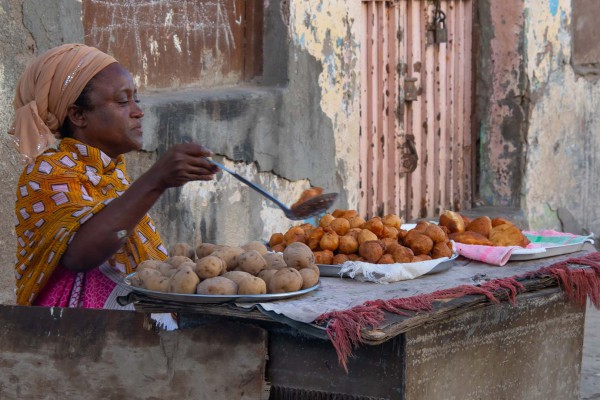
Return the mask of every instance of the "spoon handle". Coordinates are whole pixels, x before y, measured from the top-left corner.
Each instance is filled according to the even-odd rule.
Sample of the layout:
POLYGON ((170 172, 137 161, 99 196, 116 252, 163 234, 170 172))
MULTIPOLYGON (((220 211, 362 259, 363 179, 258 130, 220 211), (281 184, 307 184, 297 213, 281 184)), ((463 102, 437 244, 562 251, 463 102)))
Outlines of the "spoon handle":
POLYGON ((284 204, 272 195, 263 189, 259 186, 245 178, 221 164, 211 159, 207 159, 207 160, 221 169, 230 174, 237 179, 250 187, 259 193, 273 202, 283 210, 285 211, 289 211, 289 208, 284 204))

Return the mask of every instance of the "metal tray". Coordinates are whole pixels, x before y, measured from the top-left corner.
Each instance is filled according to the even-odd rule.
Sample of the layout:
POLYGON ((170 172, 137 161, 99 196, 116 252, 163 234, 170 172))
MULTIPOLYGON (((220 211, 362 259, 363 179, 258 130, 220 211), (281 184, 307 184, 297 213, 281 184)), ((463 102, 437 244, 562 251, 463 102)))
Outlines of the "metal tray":
MULTIPOLYGON (((444 272, 450 269, 454 264, 452 261, 458 257, 458 253, 454 253, 448 260, 443 261, 438 264, 431 270, 423 275, 430 275, 439 273, 444 272)), ((340 273, 341 265, 317 264, 319 268, 321 276, 328 277, 340 277, 340 273)))
POLYGON ((585 244, 590 242, 584 242, 582 243, 578 243, 562 245, 559 245, 544 247, 545 251, 541 252, 537 251, 533 252, 529 252, 528 249, 519 249, 514 251, 510 256, 509 261, 523 261, 532 260, 550 257, 567 254, 579 251, 583 248, 585 244))
POLYGON ((136 287, 131 284, 131 279, 136 273, 128 274, 124 279, 125 284, 134 292, 142 294, 148 297, 164 300, 191 303, 199 303, 216 304, 232 302, 239 303, 259 303, 271 301, 287 299, 299 296, 317 290, 320 286, 320 281, 314 286, 310 288, 288 293, 265 294, 259 295, 211 295, 189 294, 180 294, 154 291, 142 288, 136 287))

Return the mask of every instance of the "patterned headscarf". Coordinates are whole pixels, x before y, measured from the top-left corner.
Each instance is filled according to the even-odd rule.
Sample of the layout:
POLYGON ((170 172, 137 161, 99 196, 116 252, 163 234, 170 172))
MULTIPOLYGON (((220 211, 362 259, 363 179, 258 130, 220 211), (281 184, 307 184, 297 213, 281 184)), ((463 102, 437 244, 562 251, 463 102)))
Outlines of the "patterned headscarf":
POLYGON ((47 51, 32 61, 26 68, 18 82, 13 105, 15 112, 15 117, 9 133, 13 135, 16 146, 26 162, 31 163, 40 154, 55 143, 55 138, 66 117, 68 106, 75 102, 88 82, 99 72, 107 66, 118 61, 112 57, 95 48, 80 44, 66 44, 47 51))

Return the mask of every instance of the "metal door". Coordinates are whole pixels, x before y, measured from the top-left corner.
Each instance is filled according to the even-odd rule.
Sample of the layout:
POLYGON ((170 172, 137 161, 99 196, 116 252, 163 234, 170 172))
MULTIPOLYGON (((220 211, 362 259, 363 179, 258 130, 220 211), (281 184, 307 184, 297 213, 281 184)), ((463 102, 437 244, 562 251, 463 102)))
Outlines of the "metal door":
POLYGON ((472 107, 472 0, 399 0, 395 1, 375 0, 362 0, 364 28, 362 42, 362 78, 360 162, 361 194, 359 208, 362 215, 370 216, 395 213, 409 220, 436 216, 445 209, 461 210, 470 207, 473 189, 474 154, 471 125, 472 107))

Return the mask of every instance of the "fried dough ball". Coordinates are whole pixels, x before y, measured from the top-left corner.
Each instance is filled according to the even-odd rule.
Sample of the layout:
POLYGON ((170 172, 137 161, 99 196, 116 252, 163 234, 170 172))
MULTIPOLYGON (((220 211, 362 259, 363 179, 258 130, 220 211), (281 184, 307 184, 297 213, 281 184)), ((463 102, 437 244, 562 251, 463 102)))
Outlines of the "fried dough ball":
POLYGON ((276 245, 271 248, 273 252, 282 253, 286 247, 287 246, 283 243, 281 243, 276 245))
POLYGON ((434 259, 445 257, 451 258, 449 257, 451 257, 453 253, 451 249, 448 246, 447 242, 437 242, 439 243, 435 243, 431 252, 431 257, 434 259))
POLYGON ((343 264, 345 262, 349 260, 349 259, 348 255, 344 254, 337 254, 333 257, 332 262, 332 264, 335 265, 343 264))
POLYGON ((383 230, 381 237, 382 238, 389 238, 397 240, 398 236, 398 229, 395 228, 390 226, 384 225, 383 230))
POLYGON ((308 245, 311 250, 316 250, 320 247, 320 242, 324 234, 325 233, 323 228, 322 227, 318 227, 314 229, 308 234, 308 245))
POLYGON ((372 232, 378 237, 382 236, 384 226, 382 220, 378 217, 374 217, 367 221, 361 228, 366 229, 372 232))
POLYGON ((327 228, 322 238, 321 237, 320 245, 321 249, 326 250, 334 251, 338 249, 339 243, 339 235, 335 231, 330 228, 327 228))
POLYGON ((390 254, 384 254, 378 261, 377 263, 380 264, 394 264, 395 262, 392 255, 390 254))
POLYGON ((343 215, 346 210, 342 209, 336 209, 330 214, 335 218, 339 218, 343 215))
POLYGON ((361 228, 351 228, 347 233, 346 235, 349 236, 351 236, 358 240, 359 236, 359 235, 362 230, 361 228))
POLYGON ((389 215, 385 215, 382 219, 382 223, 386 226, 392 227, 398 230, 400 229, 402 224, 402 220, 398 215, 392 214, 387 214, 389 215))
POLYGON ((416 256, 420 255, 429 254, 433 247, 433 240, 428 236, 422 233, 416 233, 415 235, 410 237, 406 244, 407 244, 416 256))
POLYGON ((495 227, 491 229, 490 236, 490 241, 496 246, 517 246, 526 247, 530 242, 516 225, 510 224, 503 224, 495 227))
POLYGON ((400 229, 398 232, 398 240, 404 242, 405 239, 409 231, 408 230, 400 229))
POLYGON ((462 217, 459 213, 447 210, 439 217, 439 226, 445 226, 449 229, 450 233, 463 232, 465 231, 465 225, 464 221, 462 217))
POLYGON ((330 214, 326 214, 322 216, 319 221, 319 226, 324 228, 329 226, 329 224, 336 218, 332 215, 330 214))
POLYGON ((363 242, 379 240, 376 234, 371 231, 367 229, 362 229, 358 236, 358 241, 360 246, 363 242))
POLYGON ((299 205, 312 198, 320 195, 323 193, 323 189, 320 187, 313 187, 303 191, 299 199, 294 203, 293 203, 291 207, 292 209, 298 207, 299 205))
POLYGON ((463 220, 465 226, 465 230, 466 230, 466 226, 471 222, 471 219, 468 217, 464 215, 460 214, 459 214, 460 216, 463 220))
POLYGON ((357 215, 357 216, 348 219, 348 220, 350 224, 350 229, 359 228, 366 222, 365 219, 357 215))
POLYGON ((414 255, 413 251, 409 248, 401 245, 398 245, 392 249, 389 253, 391 254, 393 258, 396 263, 409 263, 413 261, 414 255))
POLYGON ((306 236, 304 230, 299 226, 295 226, 291 228, 284 234, 284 236, 286 245, 290 245, 288 244, 295 242, 300 242, 305 243, 306 241, 306 236))
POLYGON ((480 234, 487 238, 490 238, 490 233, 492 229, 492 222, 490 218, 486 216, 482 216, 473 220, 465 227, 465 231, 472 231, 480 234))
POLYGON ((419 232, 424 233, 426 230, 431 224, 431 223, 425 220, 422 220, 417 222, 415 227, 413 229, 414 231, 418 231, 419 232))
POLYGON ((315 259, 315 263, 318 264, 322 264, 331 265, 334 255, 332 251, 330 250, 324 250, 320 251, 314 252, 315 259))
POLYGON ((376 263, 382 256, 384 254, 385 248, 384 244, 378 240, 373 241, 369 241, 362 243, 359 247, 359 252, 360 256, 364 257, 366 261, 372 263, 376 263))
POLYGON ((358 240, 354 237, 350 235, 346 235, 339 238, 339 244, 338 249, 339 253, 345 254, 349 254, 356 253, 358 250, 359 245, 358 240))
POLYGON ((272 248, 277 245, 285 242, 285 238, 283 234, 281 233, 273 233, 270 238, 269 241, 269 247, 272 248))
POLYGON ((506 219, 497 217, 499 218, 493 218, 492 221, 491 219, 492 227, 494 227, 505 224, 511 224, 515 225, 512 222, 506 219))
POLYGON ((456 242, 465 244, 474 245, 492 246, 494 245, 489 239, 482 235, 478 233, 470 231, 466 231, 462 232, 450 233, 450 239, 456 242))
POLYGON ((343 212, 340 217, 343 218, 348 219, 348 220, 357 216, 358 216, 358 211, 354 210, 347 210, 343 212))
POLYGON ((390 249, 397 245, 399 245, 398 241, 396 239, 386 238, 381 239, 381 240, 385 247, 385 251, 388 252, 389 252, 390 249))
POLYGON ((344 235, 348 232, 350 228, 350 224, 348 220, 344 218, 336 218, 330 223, 329 227, 335 231, 339 236, 343 236, 344 235))
POLYGON ((361 257, 357 254, 348 254, 347 256, 349 261, 358 261, 363 257, 361 257))
POLYGON ((444 231, 438 226, 434 224, 430 224, 426 229, 424 233, 424 234, 428 236, 432 239, 434 243, 446 242, 448 239, 448 237, 444 231))

